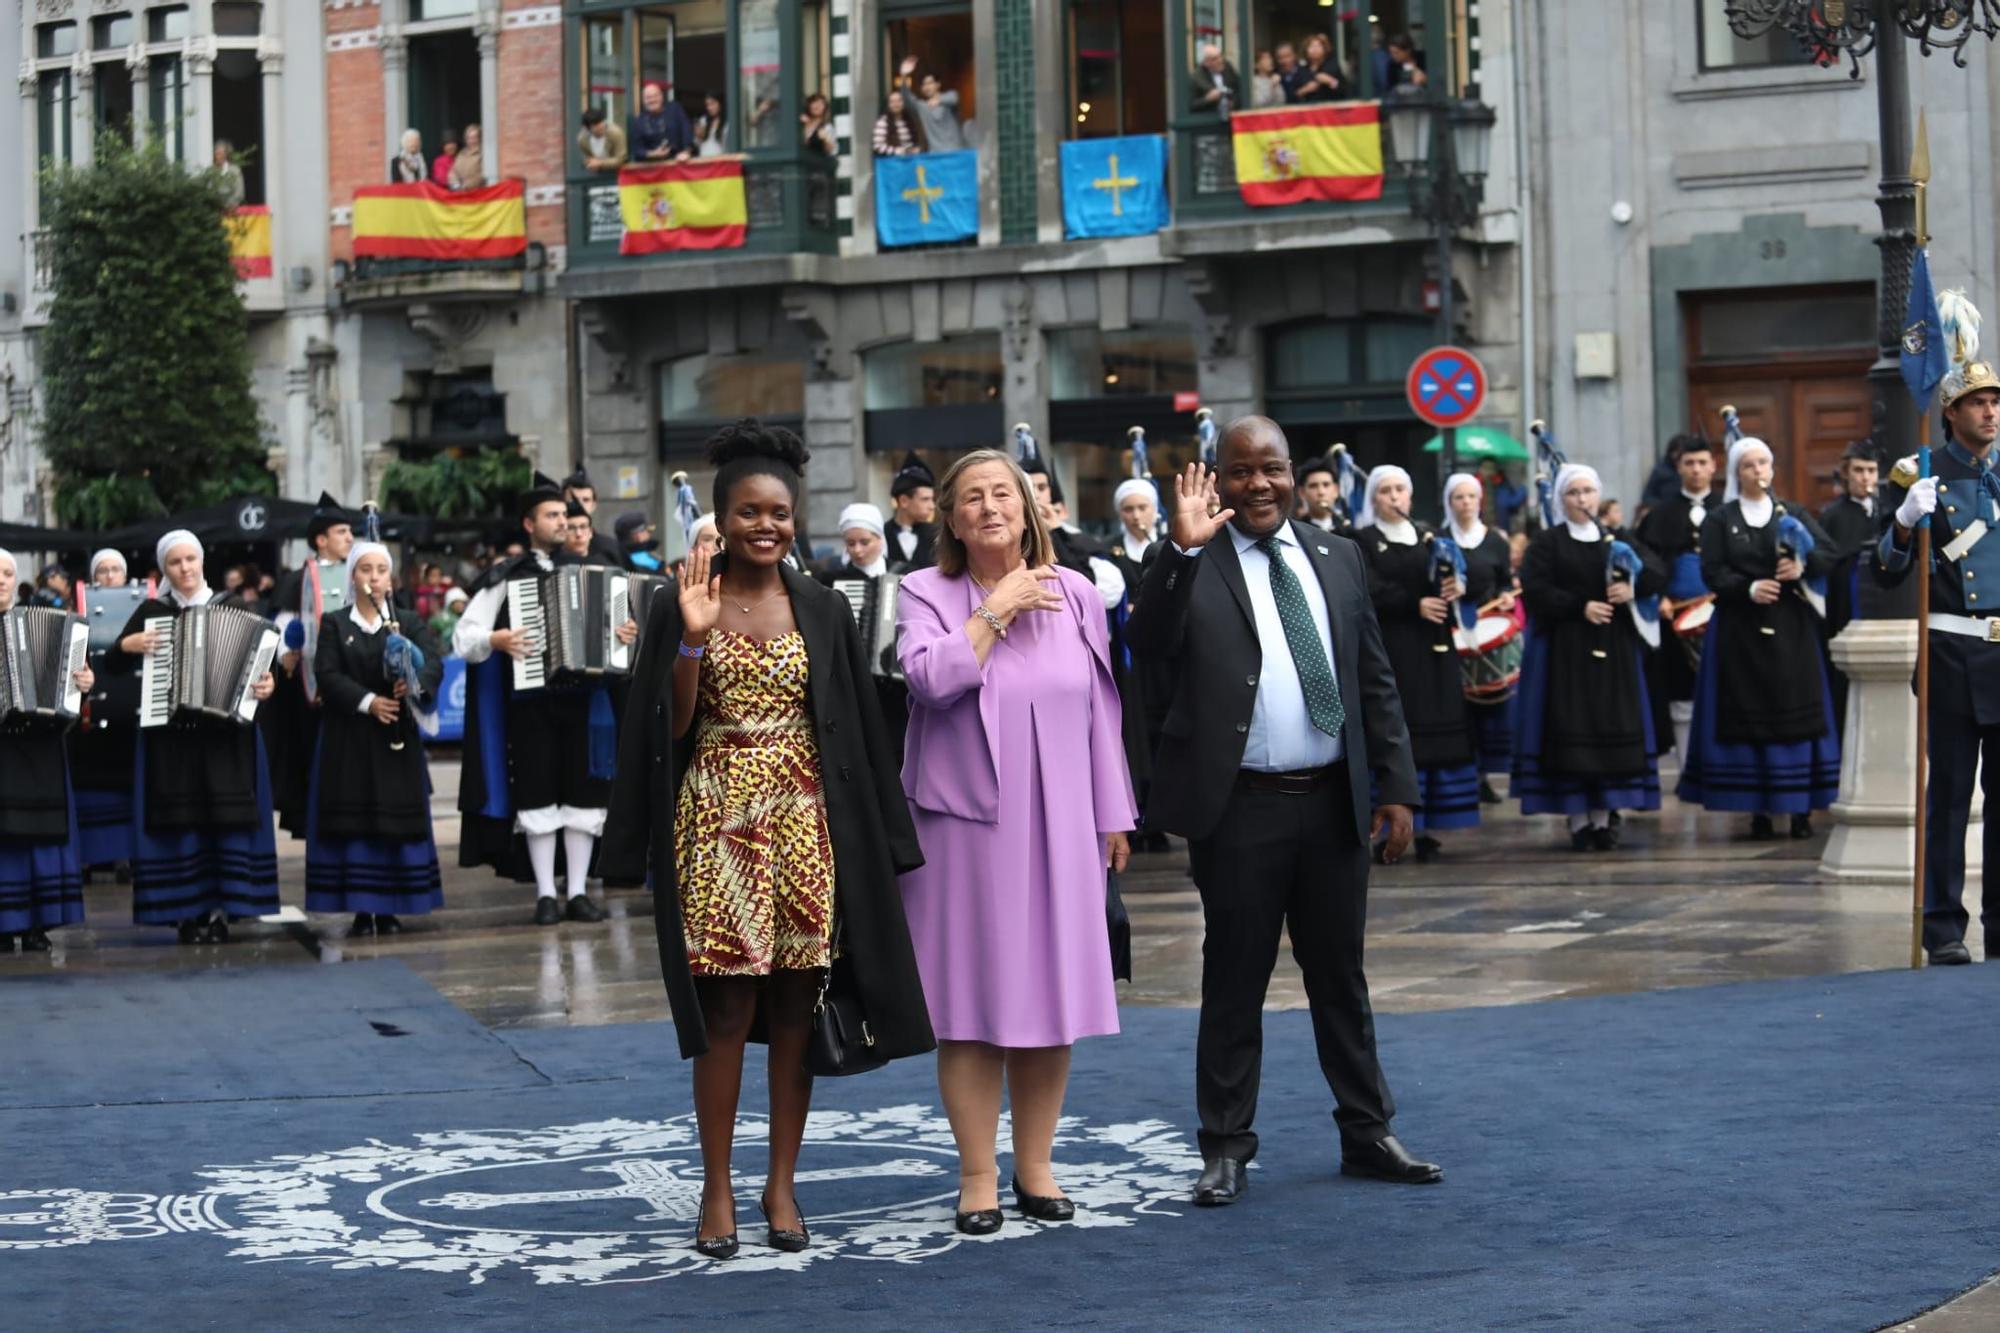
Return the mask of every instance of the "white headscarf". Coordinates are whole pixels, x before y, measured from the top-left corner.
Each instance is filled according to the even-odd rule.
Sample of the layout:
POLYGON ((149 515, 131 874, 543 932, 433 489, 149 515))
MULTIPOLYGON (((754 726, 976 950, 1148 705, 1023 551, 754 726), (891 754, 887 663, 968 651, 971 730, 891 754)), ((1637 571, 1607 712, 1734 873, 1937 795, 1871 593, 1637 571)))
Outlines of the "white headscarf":
POLYGON ((1375 511, 1375 496, 1380 485, 1389 480, 1400 480, 1407 486, 1411 484, 1411 478, 1406 470, 1396 465, 1384 464, 1373 468, 1367 475, 1363 502, 1354 525, 1358 528, 1376 527, 1381 521, 1375 511))
POLYGON ((1754 451, 1775 463, 1774 453, 1760 437, 1743 436, 1729 447, 1726 463, 1725 503, 1742 499, 1738 476, 1738 466, 1744 457, 1754 451))
POLYGON ((1154 501, 1157 509, 1158 497, 1154 484, 1150 481, 1138 478, 1128 478, 1115 489, 1113 498, 1115 511, 1121 511, 1122 522, 1122 506, 1126 500, 1135 496, 1143 496, 1154 501))
POLYGON ((1581 523, 1568 519, 1567 513, 1566 494, 1573 482, 1585 479, 1598 488, 1601 496, 1602 488, 1601 478, 1593 467, 1579 463, 1566 463, 1558 470, 1556 481, 1556 497, 1564 515, 1564 520, 1572 535, 1582 541, 1595 541, 1601 535, 1594 518, 1581 523))
POLYGON ((192 531, 185 529, 175 529, 163 535, 156 544, 156 561, 162 576, 162 584, 172 602, 184 607, 200 605, 210 600, 213 596, 205 577, 205 563, 203 583, 192 598, 183 597, 167 576, 167 556, 174 549, 184 544, 193 546, 205 558, 205 547, 192 531))
POLYGON ((847 505, 840 513, 837 528, 842 533, 854 528, 861 528, 879 537, 885 535, 885 520, 880 508, 871 503, 858 502, 847 505))
POLYGON ((344 581, 351 594, 349 604, 359 613, 366 613, 370 619, 376 619, 379 613, 372 603, 364 604, 362 599, 354 593, 354 583, 358 564, 361 558, 370 554, 380 554, 388 563, 393 574, 394 558, 389 549, 382 543, 357 538, 351 546, 344 564, 344 581))
POLYGON ((1444 523, 1459 546, 1466 549, 1476 547, 1483 542, 1487 530, 1476 509, 1472 526, 1468 528, 1459 528, 1451 507, 1451 500, 1455 491, 1463 485, 1470 485, 1479 493, 1483 504, 1484 492, 1483 485, 1475 474, 1459 472, 1448 477, 1443 490, 1444 502, 1444 523))
POLYGON ((88 565, 88 580, 93 582, 100 566, 108 561, 115 562, 121 570, 126 571, 129 578, 129 568, 127 560, 121 552, 112 548, 103 548, 93 554, 88 565))
POLYGON ((716 517, 712 512, 698 516, 689 523, 687 527, 688 544, 691 549, 696 542, 700 533, 704 528, 711 529, 716 529, 716 517))

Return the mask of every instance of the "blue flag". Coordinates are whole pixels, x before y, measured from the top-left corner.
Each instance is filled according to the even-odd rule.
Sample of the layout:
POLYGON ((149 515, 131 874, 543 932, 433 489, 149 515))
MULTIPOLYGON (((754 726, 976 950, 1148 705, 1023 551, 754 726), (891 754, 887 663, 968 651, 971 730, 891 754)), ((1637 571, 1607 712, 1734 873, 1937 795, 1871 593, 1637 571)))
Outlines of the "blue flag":
POLYGON ((883 248, 958 241, 978 236, 979 215, 976 151, 968 150, 957 152, 874 158, 877 242, 883 248))
POLYGON ((1931 277, 1926 249, 1918 249, 1912 265, 1909 302, 1902 337, 1901 372, 1921 411, 1927 410, 1933 393, 1948 371, 1948 351, 1941 327, 1937 301, 1931 277))
POLYGON ((1073 140, 1060 144, 1060 157, 1065 235, 1070 239, 1148 234, 1167 226, 1170 214, 1166 188, 1167 148, 1163 135, 1073 140))

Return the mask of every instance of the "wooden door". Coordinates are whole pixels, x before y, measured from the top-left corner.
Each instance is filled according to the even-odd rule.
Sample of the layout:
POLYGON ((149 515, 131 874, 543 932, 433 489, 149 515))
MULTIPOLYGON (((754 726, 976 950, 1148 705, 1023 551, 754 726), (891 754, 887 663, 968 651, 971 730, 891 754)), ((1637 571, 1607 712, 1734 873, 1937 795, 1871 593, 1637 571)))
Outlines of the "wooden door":
MULTIPOLYGON (((1695 382, 1691 386, 1693 417, 1703 435, 1719 446, 1724 436, 1723 406, 1732 404, 1738 411, 1742 433, 1770 442, 1782 468, 1792 432, 1792 396, 1788 382, 1775 376, 1754 382, 1734 381, 1695 382)), ((1715 463, 1717 479, 1724 479, 1724 459, 1719 452, 1715 463)))
POLYGON ((1840 460, 1849 443, 1869 436, 1872 426, 1872 395, 1869 381, 1859 376, 1802 378, 1792 383, 1792 449, 1778 459, 1781 494, 1818 512, 1839 495, 1837 476, 1840 460))

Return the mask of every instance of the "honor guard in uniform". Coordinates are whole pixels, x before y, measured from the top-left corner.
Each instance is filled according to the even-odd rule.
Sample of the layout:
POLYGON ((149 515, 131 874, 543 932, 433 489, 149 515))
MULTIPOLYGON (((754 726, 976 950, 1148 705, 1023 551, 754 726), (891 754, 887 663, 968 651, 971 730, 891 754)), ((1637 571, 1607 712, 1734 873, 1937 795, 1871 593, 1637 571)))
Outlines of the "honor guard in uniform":
POLYGON ((1698 435, 1684 435, 1669 443, 1669 452, 1675 456, 1679 485, 1677 492, 1647 512, 1635 528, 1638 540, 1666 565, 1669 577, 1660 608, 1666 629, 1659 647, 1649 653, 1649 677, 1652 687, 1655 724, 1660 730, 1670 726, 1678 757, 1685 763, 1694 708, 1695 678, 1700 639, 1694 638, 1694 646, 1674 641, 1681 636, 1672 629, 1673 616, 1711 597, 1702 577, 1701 531, 1708 516, 1724 502, 1712 487, 1718 462, 1708 442, 1698 435))
POLYGON ((317 688, 314 670, 321 618, 347 607, 346 560, 354 541, 352 518, 329 493, 323 491, 308 521, 306 540, 311 551, 302 567, 285 575, 275 587, 276 623, 285 636, 274 696, 260 709, 257 721, 269 762, 273 802, 281 829, 298 839, 306 838, 310 779, 318 733, 317 688))
MULTIPOLYGON (((1869 551, 1880 537, 1883 516, 1876 494, 1879 477, 1879 466, 1872 440, 1863 439, 1849 443, 1840 462, 1839 477, 1842 494, 1821 511, 1819 521, 1840 554, 1829 577, 1825 629, 1829 640, 1840 633, 1855 616, 1859 579, 1869 551)), ((1837 668, 1828 667, 1836 729, 1844 735, 1847 679, 1837 668)))
MULTIPOLYGON (((1974 779, 1983 755, 1988 775, 2000 773, 2000 537, 2000 477, 1995 470, 1995 439, 2000 436, 2000 376, 1977 356, 1977 312, 1955 291, 1938 298, 1952 364, 1938 387, 1947 444, 1933 453, 1934 475, 1919 480, 1914 456, 1897 463, 1882 503, 1894 516, 1877 545, 1878 578, 1893 587, 1911 574, 1916 528, 1925 516, 1932 517, 1932 570, 1929 582, 1929 778, 1925 854, 1923 942, 1932 965, 1970 962, 1964 936, 1969 916, 1962 902, 1966 864, 1965 849, 1974 779)), ((1989 932, 2000 927, 2000 820, 1986 820, 1982 876, 1982 921, 1989 932)))

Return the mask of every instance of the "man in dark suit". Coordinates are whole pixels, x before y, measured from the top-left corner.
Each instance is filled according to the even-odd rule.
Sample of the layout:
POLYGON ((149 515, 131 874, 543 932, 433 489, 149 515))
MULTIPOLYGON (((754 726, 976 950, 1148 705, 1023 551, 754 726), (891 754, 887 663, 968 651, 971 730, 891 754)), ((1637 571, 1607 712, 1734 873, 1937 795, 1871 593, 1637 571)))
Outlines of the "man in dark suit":
POLYGON ((1200 62, 1194 70, 1191 79, 1189 106, 1191 112, 1213 111, 1226 121, 1234 108, 1242 105, 1239 76, 1234 66, 1225 60, 1220 46, 1210 43, 1201 47, 1200 62))
MULTIPOLYGON (((1879 538, 1882 525, 1876 494, 1880 466, 1871 439, 1852 441, 1844 453, 1839 472, 1843 494, 1820 512, 1820 522, 1840 551, 1840 560, 1829 577, 1826 602, 1825 632, 1830 640, 1854 618, 1860 570, 1869 550, 1879 538)), ((1844 736, 1848 680, 1836 666, 1828 666, 1836 728, 1844 736)))
POLYGON ((1282 429, 1266 417, 1246 416, 1226 428, 1213 477, 1197 464, 1176 479, 1169 539, 1151 566, 1127 635, 1139 659, 1173 661, 1177 677, 1156 757, 1157 770, 1178 777, 1153 789, 1146 825, 1186 836, 1206 926, 1196 1072, 1203 1171, 1194 1188, 1197 1205, 1225 1205, 1241 1197, 1258 1140, 1253 1132, 1262 1052, 1261 1010, 1282 933, 1288 928, 1304 977, 1321 1067, 1337 1102, 1343 1173, 1406 1183, 1436 1182, 1442 1168, 1413 1159, 1390 1132, 1393 1102, 1378 1062, 1362 956, 1371 839, 1387 829, 1385 859, 1396 861, 1410 845, 1418 789, 1409 738, 1358 547, 1290 519, 1295 479, 1282 429), (1372 777, 1380 803, 1370 810, 1372 777))
POLYGON ((893 513, 885 531, 888 561, 892 572, 905 573, 929 567, 933 561, 936 533, 936 477, 915 452, 911 450, 906 456, 892 481, 891 492, 893 513))

